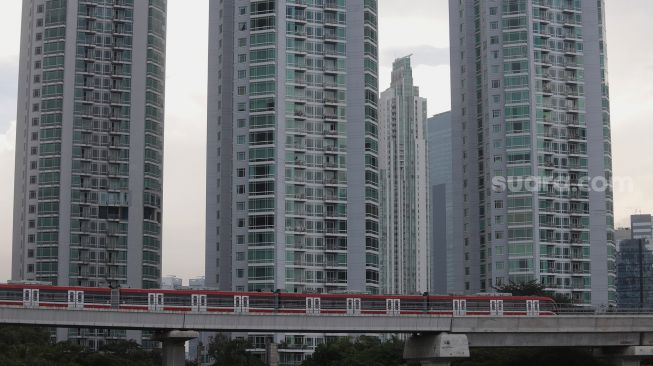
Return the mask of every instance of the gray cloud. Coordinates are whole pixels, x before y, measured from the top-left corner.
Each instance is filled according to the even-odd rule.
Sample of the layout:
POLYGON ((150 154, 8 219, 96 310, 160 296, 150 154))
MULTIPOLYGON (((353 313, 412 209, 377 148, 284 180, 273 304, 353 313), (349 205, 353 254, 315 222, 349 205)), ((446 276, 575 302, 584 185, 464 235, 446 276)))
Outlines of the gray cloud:
POLYGON ((413 67, 422 65, 431 66, 436 66, 449 65, 450 60, 449 55, 449 48, 443 48, 435 47, 428 45, 422 45, 420 46, 412 47, 392 48, 382 51, 381 56, 383 66, 390 66, 395 59, 401 57, 412 54, 411 58, 413 67))

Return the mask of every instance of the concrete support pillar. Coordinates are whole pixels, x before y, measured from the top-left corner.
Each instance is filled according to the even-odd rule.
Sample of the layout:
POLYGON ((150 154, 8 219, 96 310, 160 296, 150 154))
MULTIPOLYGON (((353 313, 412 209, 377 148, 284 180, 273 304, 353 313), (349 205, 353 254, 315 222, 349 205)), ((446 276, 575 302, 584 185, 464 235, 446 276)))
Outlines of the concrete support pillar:
POLYGON ((404 359, 408 361, 416 361, 420 362, 422 366, 449 366, 451 361, 458 359, 470 357, 468 340, 466 335, 462 334, 434 333, 413 335, 406 340, 404 351, 404 359))
POLYGON ((440 362, 432 361, 421 361, 421 366, 450 366, 451 363, 447 361, 440 362))
POLYGON ((595 353, 597 357, 603 358, 613 366, 640 366, 643 359, 653 357, 653 346, 630 346, 630 347, 604 348, 595 353))
POLYGON ((265 356, 266 360, 266 366, 279 366, 280 362, 278 349, 278 345, 275 343, 270 342, 266 344, 266 352, 265 356))
POLYGON ((155 340, 162 342, 162 366, 185 366, 185 342, 192 339, 199 337, 199 333, 194 331, 170 331, 165 333, 157 334, 154 339, 155 340))

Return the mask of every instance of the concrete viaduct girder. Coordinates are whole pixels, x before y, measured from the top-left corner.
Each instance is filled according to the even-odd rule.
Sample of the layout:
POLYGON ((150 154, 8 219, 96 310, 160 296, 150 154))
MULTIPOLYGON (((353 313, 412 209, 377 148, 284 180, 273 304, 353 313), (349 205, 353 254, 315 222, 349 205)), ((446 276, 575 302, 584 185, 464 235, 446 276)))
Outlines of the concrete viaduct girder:
MULTIPOLYGON (((426 365, 446 365, 452 356, 448 352, 445 357, 437 356, 452 343, 464 344, 468 353, 469 347, 594 347, 604 349, 607 356, 619 365, 638 365, 640 357, 653 355, 653 315, 573 315, 530 317, 448 317, 422 316, 364 316, 322 315, 180 313, 125 311, 115 310, 24 308, 20 307, 0 307, 0 324, 24 325, 55 327, 135 329, 154 330, 162 333, 174 331, 255 332, 348 333, 357 334, 384 333, 396 333, 413 334, 407 343, 407 353, 410 346, 421 351, 406 354, 407 358, 420 360, 426 365)), ((179 346, 181 338, 171 337, 168 342, 162 339, 164 344, 179 346)), ((173 333, 188 338, 190 333, 173 333)))

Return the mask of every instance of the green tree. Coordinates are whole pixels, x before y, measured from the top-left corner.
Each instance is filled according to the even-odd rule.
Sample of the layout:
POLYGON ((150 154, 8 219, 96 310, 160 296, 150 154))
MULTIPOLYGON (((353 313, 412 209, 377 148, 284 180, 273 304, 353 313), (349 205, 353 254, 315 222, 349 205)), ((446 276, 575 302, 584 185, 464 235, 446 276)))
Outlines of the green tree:
POLYGON ((318 346, 314 354, 302 363, 302 366, 410 366, 414 365, 403 361, 403 342, 396 337, 386 341, 382 341, 378 338, 374 337, 359 337, 353 341, 347 338, 341 338, 318 346))
POLYGON ((49 332, 41 328, 27 327, 0 327, 0 365, 5 366, 111 366, 115 365, 128 366, 157 366, 161 364, 160 352, 146 350, 134 342, 121 342, 109 343, 96 352, 69 342, 51 343, 49 332))
POLYGON ((520 366, 524 365, 533 366, 549 366, 553 365, 562 366, 608 366, 604 362, 595 358, 587 351, 582 349, 572 348, 505 348, 501 349, 471 349, 471 358, 463 360, 454 361, 451 366, 520 366))
POLYGON ((211 358, 215 360, 214 366, 265 366, 264 362, 254 355, 247 351, 247 350, 252 348, 252 344, 246 340, 242 339, 231 339, 223 334, 219 334, 214 337, 211 340, 208 347, 208 353, 211 358))
POLYGON ((572 302, 570 298, 566 296, 554 293, 548 292, 545 290, 545 286, 534 280, 533 281, 516 283, 512 281, 508 284, 495 287, 495 290, 502 293, 509 293, 515 296, 541 296, 550 297, 558 304, 571 304, 572 302))

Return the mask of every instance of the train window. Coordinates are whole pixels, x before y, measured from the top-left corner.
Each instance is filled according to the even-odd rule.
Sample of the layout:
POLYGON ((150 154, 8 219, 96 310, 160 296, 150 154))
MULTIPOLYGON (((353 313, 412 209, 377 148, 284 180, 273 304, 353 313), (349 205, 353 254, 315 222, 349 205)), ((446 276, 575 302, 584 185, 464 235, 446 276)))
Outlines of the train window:
POLYGON ((1 290, 0 291, 0 300, 5 301, 9 301, 20 302, 22 298, 21 291, 21 289, 3 289, 1 290))
POLYGON ((348 300, 351 299, 326 297, 321 299, 321 309, 327 311, 334 312, 343 311, 345 308, 348 300))
POLYGON ((260 309, 274 310, 276 301, 274 294, 270 293, 269 295, 259 296, 249 296, 249 308, 260 309))

